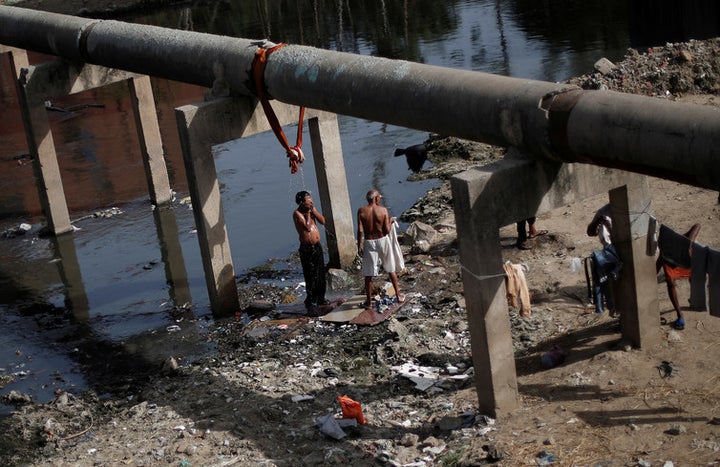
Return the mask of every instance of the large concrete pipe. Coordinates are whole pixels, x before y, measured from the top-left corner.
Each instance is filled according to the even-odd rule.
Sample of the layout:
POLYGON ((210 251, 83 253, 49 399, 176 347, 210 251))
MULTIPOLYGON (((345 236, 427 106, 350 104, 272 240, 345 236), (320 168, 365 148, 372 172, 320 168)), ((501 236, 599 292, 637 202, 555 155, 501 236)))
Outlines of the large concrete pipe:
MULTIPOLYGON (((386 123, 503 146, 514 146, 533 156, 572 162, 584 162, 667 178, 705 188, 720 189, 720 109, 605 91, 585 91, 561 84, 513 78, 292 45, 276 50, 270 57, 263 77, 271 97, 283 102, 386 123)), ((216 79, 225 80, 233 93, 254 96, 251 67, 257 45, 249 40, 112 21, 101 21, 5 6, 0 7, 0 43, 110 67, 210 87, 216 79)))

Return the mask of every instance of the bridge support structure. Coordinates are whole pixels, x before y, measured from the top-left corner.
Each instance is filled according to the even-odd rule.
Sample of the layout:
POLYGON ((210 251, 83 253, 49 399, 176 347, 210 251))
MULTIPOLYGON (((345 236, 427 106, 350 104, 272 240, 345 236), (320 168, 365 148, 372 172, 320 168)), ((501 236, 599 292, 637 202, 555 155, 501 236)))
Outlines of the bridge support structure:
MULTIPOLYGON (((212 146, 236 139, 272 130, 256 98, 227 98, 183 106, 176 109, 176 118, 196 224, 206 281, 212 309, 216 314, 227 315, 237 311, 238 299, 234 270, 223 211, 218 179, 212 154, 212 146)), ((353 222, 336 114, 306 109, 305 116, 308 120, 322 211, 326 219, 327 242, 330 266, 347 267, 354 261, 356 249, 353 234, 353 222)), ((281 125, 297 122, 298 107, 274 102, 273 108, 281 125)), ((253 221, 247 228, 259 228, 257 222, 253 221)))
POLYGON ((87 64, 77 64, 60 59, 34 66, 29 65, 26 51, 8 50, 14 72, 19 102, 22 112, 29 152, 32 157, 41 205, 50 231, 57 236, 72 230, 55 147, 46 108, 46 101, 123 81, 127 81, 132 97, 132 103, 151 202, 157 205, 169 202, 172 197, 163 151, 161 138, 150 80, 148 76, 87 64))
POLYGON ((616 306, 622 310, 621 320, 622 337, 638 347, 650 347, 660 338, 657 323, 658 304, 654 254, 649 255, 647 247, 649 220, 652 215, 646 176, 584 164, 571 164, 535 161, 522 157, 509 157, 501 161, 456 175, 451 181, 462 271, 480 412, 497 416, 511 412, 518 407, 517 379, 505 286, 499 228, 604 192, 608 192, 613 222, 613 241, 624 263, 616 288, 616 306))

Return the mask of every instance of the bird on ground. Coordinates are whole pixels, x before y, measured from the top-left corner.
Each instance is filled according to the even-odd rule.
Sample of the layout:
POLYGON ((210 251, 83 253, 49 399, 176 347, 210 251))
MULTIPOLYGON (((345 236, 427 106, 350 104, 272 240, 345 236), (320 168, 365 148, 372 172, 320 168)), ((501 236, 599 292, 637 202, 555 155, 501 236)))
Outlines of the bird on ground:
POLYGON ((410 146, 404 149, 396 149, 394 156, 397 157, 405 155, 408 166, 409 169, 416 173, 422 169, 423 165, 427 159, 427 149, 425 144, 419 144, 417 145, 410 146))

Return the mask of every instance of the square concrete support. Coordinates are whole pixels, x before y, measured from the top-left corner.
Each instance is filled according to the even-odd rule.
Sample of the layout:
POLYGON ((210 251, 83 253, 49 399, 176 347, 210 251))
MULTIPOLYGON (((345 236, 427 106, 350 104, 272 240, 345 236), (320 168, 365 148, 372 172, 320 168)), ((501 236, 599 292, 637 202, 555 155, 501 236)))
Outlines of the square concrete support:
MULTIPOLYGON (((234 271, 223 213, 218 181, 212 154, 212 146, 243 137, 272 130, 265 115, 255 99, 249 98, 226 98, 176 108, 176 117, 196 223, 209 295, 213 312, 222 315, 236 312, 238 297, 234 282, 234 271)), ((326 227, 330 259, 348 265, 354 260, 353 226, 352 219, 347 218, 350 208, 349 198, 336 115, 306 108, 305 116, 310 122, 310 131, 322 210, 326 218, 326 227)), ((273 108, 281 125, 297 123, 299 108, 275 102, 273 108)))
POLYGON ((172 200, 172 192, 169 181, 158 120, 150 78, 145 75, 127 80, 132 98, 132 103, 141 151, 151 202, 156 205, 168 203, 172 200))
POLYGON ((238 295, 235 283, 234 270, 222 204, 220 189, 211 149, 215 134, 224 128, 222 116, 215 113, 219 110, 217 106, 190 105, 176 109, 176 117, 196 226, 211 309, 218 316, 230 316, 238 310, 238 295), (212 117, 207 118, 209 113, 218 118, 216 126, 212 117))
POLYGON ((353 215, 350 202, 338 124, 336 115, 323 113, 322 116, 309 119, 309 130, 311 138, 313 156, 322 208, 326 218, 325 228, 327 235, 327 244, 330 267, 341 268, 349 266, 354 260, 357 252, 353 230, 353 215))
MULTIPOLYGON (((625 207, 618 191, 612 194, 617 213, 624 212, 626 226, 632 225, 633 220, 626 214, 637 209, 647 200, 642 196, 643 176, 589 165, 541 162, 514 155, 490 165, 469 170, 453 177, 451 181, 464 288, 466 299, 476 383, 480 411, 495 416, 505 414, 518 407, 517 384, 511 332, 504 284, 499 229, 504 226, 618 187, 629 187, 629 208, 625 207)), ((635 270, 639 277, 627 285, 618 298, 618 307, 630 314, 638 314, 638 306, 653 305, 648 298, 637 300, 638 292, 636 287, 652 282, 654 286, 642 292, 647 298, 657 291, 654 269, 647 270, 645 256, 645 248, 638 243, 637 248, 627 245, 628 263, 643 266, 635 270)), ((652 331, 646 327, 658 327, 657 320, 633 318, 628 321, 638 323, 641 335, 651 335, 652 331)), ((620 233, 619 242, 631 231, 638 233, 642 227, 624 227, 618 217, 620 233)), ((651 315, 651 311, 643 310, 643 314, 651 315)))
POLYGON ((27 83, 28 63, 26 53, 19 54, 10 52, 10 58, 15 74, 18 98, 22 114, 29 151, 31 155, 41 207, 46 217, 47 225, 51 232, 57 235, 73 231, 69 216, 52 134, 43 99, 35 99, 33 95, 27 92, 27 83))
POLYGON ((652 215, 651 202, 647 181, 643 179, 640 184, 633 186, 624 186, 610 190, 611 216, 613 220, 613 242, 619 255, 623 260, 623 266, 618 279, 614 284, 617 305, 620 312, 620 320, 623 337, 631 342, 635 347, 648 348, 659 341, 658 315, 659 311, 655 262, 655 257, 647 255, 648 230, 649 220, 652 215))

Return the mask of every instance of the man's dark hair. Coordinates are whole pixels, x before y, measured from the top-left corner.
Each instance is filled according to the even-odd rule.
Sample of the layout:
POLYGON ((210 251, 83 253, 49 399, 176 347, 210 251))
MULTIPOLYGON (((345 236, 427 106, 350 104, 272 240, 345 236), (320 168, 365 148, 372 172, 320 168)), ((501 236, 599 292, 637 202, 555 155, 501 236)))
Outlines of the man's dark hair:
POLYGON ((307 191, 299 191, 295 196, 295 201, 298 205, 302 204, 307 196, 310 196, 310 193, 307 191))

